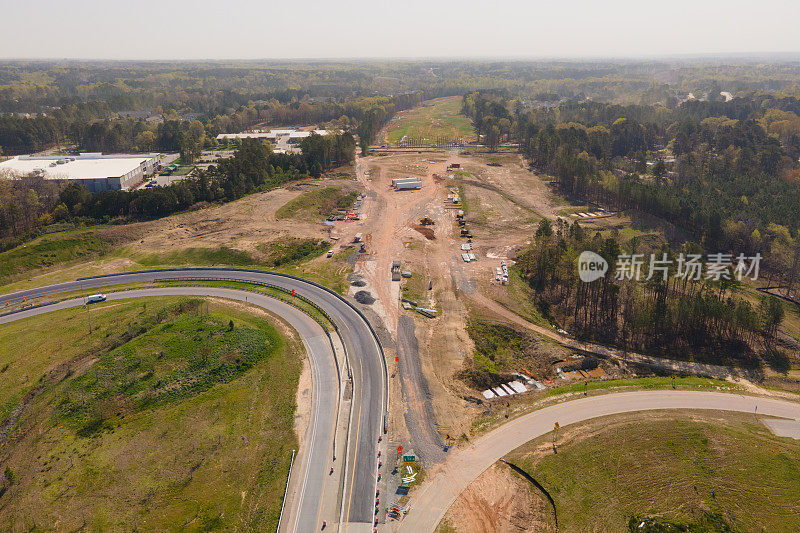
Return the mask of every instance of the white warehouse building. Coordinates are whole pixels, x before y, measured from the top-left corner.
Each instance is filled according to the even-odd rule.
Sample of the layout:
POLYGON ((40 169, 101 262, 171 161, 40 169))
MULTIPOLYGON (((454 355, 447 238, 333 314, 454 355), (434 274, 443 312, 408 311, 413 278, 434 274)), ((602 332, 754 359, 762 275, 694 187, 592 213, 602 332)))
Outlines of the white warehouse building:
POLYGON ((223 142, 235 142, 244 139, 256 139, 269 141, 273 146, 274 153, 298 152, 302 151, 297 144, 303 139, 310 136, 313 132, 319 135, 328 135, 328 130, 317 129, 309 131, 303 131, 291 129, 275 129, 267 131, 259 131, 244 133, 235 133, 219 134, 216 141, 223 142))
POLYGON ((0 176, 20 177, 30 175, 38 175, 48 179, 62 179, 83 184, 93 193, 108 190, 129 190, 143 181, 146 176, 154 173, 159 164, 161 154, 117 154, 83 153, 75 156, 38 156, 28 155, 16 156, 0 163, 0 176))

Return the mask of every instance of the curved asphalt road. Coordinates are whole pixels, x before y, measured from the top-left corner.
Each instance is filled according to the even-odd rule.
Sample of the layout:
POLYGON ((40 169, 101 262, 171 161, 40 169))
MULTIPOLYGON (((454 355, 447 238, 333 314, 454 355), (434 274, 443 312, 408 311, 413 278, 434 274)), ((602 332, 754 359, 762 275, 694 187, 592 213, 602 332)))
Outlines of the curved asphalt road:
MULTIPOLYGON (((343 530, 347 530, 347 524, 353 524, 355 530, 371 530, 374 517, 375 494, 377 485, 377 465, 378 437, 382 432, 388 398, 386 364, 378 341, 363 316, 338 295, 323 287, 301 279, 274 273, 237 269, 208 268, 204 269, 180 269, 156 271, 143 271, 88 278, 0 295, 0 304, 21 299, 39 297, 70 291, 83 290, 90 294, 93 290, 108 286, 171 279, 221 279, 267 283, 288 290, 311 300, 334 321, 344 345, 352 375, 352 409, 346 457, 345 488, 342 498, 342 512, 343 530)), ((298 531, 314 530, 297 526, 298 531)), ((37 309, 20 312, 29 314, 37 309)), ((313 500, 305 495, 303 500, 313 500)), ((305 490, 313 483, 309 481, 305 490)))
POLYGON ((441 470, 430 478, 412 498, 410 510, 399 526, 398 532, 423 533, 433 532, 449 508, 458 496, 476 477, 502 457, 529 441, 553 431, 555 421, 564 426, 603 416, 645 410, 680 409, 691 409, 731 411, 794 419, 800 418, 800 403, 790 401, 717 392, 681 391, 669 390, 615 393, 565 402, 539 410, 514 420, 479 438, 468 447, 453 453, 442 466, 441 470))
MULTIPOLYGON (((321 520, 329 517, 320 517, 320 511, 325 496, 323 488, 330 459, 336 419, 335 414, 339 388, 337 382, 334 356, 327 336, 319 324, 303 312, 276 299, 235 289, 204 287, 176 287, 134 290, 108 294, 108 301, 125 299, 177 295, 218 297, 248 302, 273 312, 282 317, 298 332, 308 353, 312 372, 313 396, 313 414, 305 437, 306 453, 299 454, 293 470, 294 474, 287 499, 295 500, 288 505, 282 522, 287 530, 296 531, 318 530, 321 520)), ((84 305, 84 298, 76 298, 0 317, 0 324, 6 323, 53 311, 84 305)), ((327 498, 335 498, 335 494, 328 494, 327 498)))

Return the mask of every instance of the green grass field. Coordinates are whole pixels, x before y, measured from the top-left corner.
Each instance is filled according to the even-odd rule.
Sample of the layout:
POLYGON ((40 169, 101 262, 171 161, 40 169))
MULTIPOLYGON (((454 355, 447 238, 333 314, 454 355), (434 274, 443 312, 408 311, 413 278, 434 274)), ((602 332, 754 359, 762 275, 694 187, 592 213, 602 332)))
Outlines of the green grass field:
POLYGON ((0 369, 0 402, 4 416, 28 393, 25 409, 0 452, 0 470, 11 472, 0 481, 0 530, 232 530, 275 530, 292 450, 298 446, 293 432, 295 393, 300 372, 302 347, 297 339, 283 336, 271 322, 246 312, 196 299, 169 297, 152 300, 136 299, 50 313, 0 327, 0 369))
POLYGON ((751 416, 715 413, 664 416, 650 414, 629 415, 604 419, 571 432, 555 454, 547 450, 553 435, 538 439, 515 451, 506 458, 531 474, 554 498, 558 514, 559 531, 626 531, 660 532, 666 531, 797 531, 800 524, 800 442, 775 436, 751 416))
POLYGON ((266 266, 275 267, 309 260, 319 256, 328 251, 330 247, 330 243, 326 241, 321 241, 313 239, 289 238, 258 245, 258 250, 267 255, 266 266))
POLYGON ((308 191, 288 202, 276 211, 276 218, 280 220, 289 218, 313 222, 317 222, 321 219, 334 214, 345 211, 352 206, 357 196, 356 192, 347 192, 337 186, 326 186, 308 191))
POLYGON ((436 139, 473 141, 475 137, 474 129, 469 118, 460 114, 462 102, 460 97, 454 96, 425 102, 419 106, 405 113, 400 120, 389 129, 388 140, 392 143, 398 143, 405 137, 417 140, 428 139, 434 143, 436 139))
POLYGON ((330 331, 334 331, 334 325, 330 320, 319 308, 312 304, 293 295, 288 291, 269 286, 246 282, 221 280, 217 281, 211 280, 176 280, 170 281, 166 280, 158 283, 136 284, 138 285, 154 287, 157 286, 199 286, 226 287, 245 290, 268 295, 274 298, 288 302, 304 311, 306 314, 310 315, 326 329, 330 331))
POLYGON ((15 276, 28 271, 44 268, 82 258, 101 255, 110 249, 110 242, 91 230, 71 230, 42 236, 22 245, 0 253, 0 283, 6 283, 15 276))

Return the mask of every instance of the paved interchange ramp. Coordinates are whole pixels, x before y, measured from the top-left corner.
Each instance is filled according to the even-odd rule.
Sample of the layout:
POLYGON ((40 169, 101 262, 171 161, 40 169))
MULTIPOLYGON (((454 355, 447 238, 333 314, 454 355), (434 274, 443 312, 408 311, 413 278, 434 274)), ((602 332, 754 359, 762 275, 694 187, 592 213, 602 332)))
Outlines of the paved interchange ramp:
POLYGON ((425 482, 412 497, 411 508, 397 531, 411 533, 432 532, 460 493, 479 475, 502 457, 531 440, 551 432, 556 422, 563 426, 598 417, 636 411, 671 409, 705 409, 748 413, 794 420, 800 418, 800 402, 720 392, 680 391, 665 390, 615 393, 569 401, 538 410, 507 423, 474 441, 469 447, 461 449, 450 455, 438 473, 425 482))
MULTIPOLYGON (((341 518, 343 522, 371 528, 374 518, 375 495, 377 484, 377 468, 378 436, 382 433, 388 395, 387 386, 386 365, 380 345, 370 327, 362 315, 340 296, 319 285, 294 277, 261 271, 210 268, 206 269, 180 269, 136 272, 89 278, 21 291, 0 296, 0 304, 22 298, 32 298, 79 290, 88 291, 114 285, 148 282, 160 280, 205 279, 248 281, 265 283, 291 291, 312 301, 330 317, 336 325, 347 353, 353 384, 352 418, 350 424, 347 452, 344 459, 346 463, 344 492, 342 497, 341 518)), ((31 316, 38 310, 34 308, 20 312, 17 317, 31 316)), ((318 505, 319 499, 305 496, 303 501, 313 501, 318 505)), ((325 447, 328 459, 331 445, 329 441, 325 447)), ((184 288, 203 291, 209 288, 184 288)), ((327 370, 317 369, 330 373, 330 366, 327 370)), ((311 458, 323 456, 311 454, 311 458)), ((326 375, 326 383, 330 383, 326 375)))

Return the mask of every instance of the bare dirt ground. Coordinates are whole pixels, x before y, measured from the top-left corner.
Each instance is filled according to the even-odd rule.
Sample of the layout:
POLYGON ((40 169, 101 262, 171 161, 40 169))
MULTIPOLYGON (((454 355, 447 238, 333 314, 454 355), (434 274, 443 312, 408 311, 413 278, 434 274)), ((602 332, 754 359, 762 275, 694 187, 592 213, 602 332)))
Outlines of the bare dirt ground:
POLYGON ((412 359, 399 367, 390 360, 390 374, 394 375, 390 419, 393 426, 401 425, 411 432, 412 444, 427 451, 427 457, 436 463, 441 457, 442 434, 451 429, 448 413, 462 413, 456 417, 466 421, 471 417, 463 401, 455 405, 443 385, 463 364, 464 342, 470 342, 465 333, 458 335, 457 330, 463 331, 463 308, 454 300, 449 265, 457 254, 453 239, 453 214, 444 204, 448 188, 432 175, 443 174, 447 165, 444 154, 398 154, 393 156, 361 158, 357 164, 359 178, 369 191, 364 209, 368 219, 367 256, 356 265, 356 273, 362 275, 368 288, 373 291, 383 304, 379 313, 388 331, 394 335, 400 350, 400 357, 412 359), (442 308, 441 318, 424 319, 401 309, 399 299, 401 282, 391 282, 390 269, 393 260, 401 260, 404 269, 412 270, 415 282, 421 286, 420 305, 442 308), (391 178, 415 176, 423 180, 423 188, 416 191, 392 191, 391 178), (413 228, 425 216, 434 220, 432 239, 426 237, 413 228), (431 351, 430 344, 443 342, 449 346, 431 351), (441 333, 435 340, 430 337, 431 327, 441 333), (397 328, 401 314, 405 315, 403 328, 397 328), (431 281, 434 290, 426 290, 431 281))
POLYGON ((120 232, 138 241, 132 245, 136 250, 151 253, 167 252, 177 248, 229 246, 244 251, 255 252, 257 244, 277 239, 283 236, 302 237, 328 237, 329 227, 321 222, 315 223, 294 219, 276 220, 275 213, 278 209, 307 190, 333 185, 350 190, 358 189, 351 180, 325 180, 301 181, 279 189, 248 196, 242 199, 219 206, 195 211, 155 221, 133 224, 107 230, 113 235, 120 232))
POLYGON ((360 158, 357 163, 357 176, 369 192, 364 206, 367 253, 356 265, 356 272, 364 282, 357 290, 367 290, 378 298, 381 305, 375 309, 397 341, 400 358, 413 360, 395 365, 390 356, 390 374, 394 375, 390 418, 393 425, 400 425, 410 433, 411 444, 431 466, 441 460, 442 437, 448 434, 455 438, 469 433, 471 422, 480 411, 475 395, 456 375, 472 357, 472 342, 465 330, 470 306, 486 307, 499 313, 515 316, 512 312, 481 294, 485 289, 506 292, 507 287, 494 286, 494 274, 501 258, 509 258, 533 233, 542 213, 553 217, 558 208, 551 203, 555 198, 546 186, 524 167, 521 158, 514 154, 499 154, 500 167, 494 156, 461 156, 454 152, 398 153, 360 158), (477 260, 467 264, 462 261, 460 245, 466 241, 459 238, 455 214, 461 207, 449 199, 455 187, 469 202, 464 207, 474 237, 472 244, 477 260), (401 286, 410 289, 405 295, 426 307, 438 309, 440 313, 436 319, 428 319, 400 307, 401 286), (391 178, 420 177, 423 189, 414 191, 395 191, 391 189, 391 178), (393 260, 400 260, 404 268, 413 271, 413 280, 391 282, 390 269, 393 260), (449 163, 460 163, 465 173, 447 173, 449 163), (420 233, 419 224, 424 216, 435 222, 420 233))
MULTIPOLYGON (((351 242, 360 222, 338 222, 326 223, 321 216, 317 222, 295 218, 277 220, 275 214, 279 208, 309 190, 330 186, 340 187, 345 191, 363 192, 363 188, 355 180, 322 178, 317 180, 303 180, 266 192, 253 194, 233 202, 199 209, 152 221, 122 225, 100 226, 93 230, 114 243, 109 253, 100 257, 84 258, 78 261, 37 270, 4 287, 5 290, 17 290, 36 284, 52 283, 82 276, 108 274, 142 266, 139 261, 151 255, 161 259, 190 248, 204 248, 217 249, 222 246, 249 253, 255 259, 263 260, 267 256, 257 249, 257 245, 288 237, 327 240, 334 242, 333 249, 337 252, 340 246, 351 242), (336 242, 331 237, 339 237, 336 242)), ((345 175, 354 169, 349 167, 335 175, 345 175)), ((322 261, 323 257, 311 261, 311 266, 322 261)))
POLYGON ((445 523, 457 532, 484 533, 515 532, 555 532, 548 503, 529 482, 502 463, 496 463, 474 480, 452 505, 445 518, 445 523))

